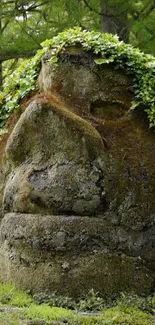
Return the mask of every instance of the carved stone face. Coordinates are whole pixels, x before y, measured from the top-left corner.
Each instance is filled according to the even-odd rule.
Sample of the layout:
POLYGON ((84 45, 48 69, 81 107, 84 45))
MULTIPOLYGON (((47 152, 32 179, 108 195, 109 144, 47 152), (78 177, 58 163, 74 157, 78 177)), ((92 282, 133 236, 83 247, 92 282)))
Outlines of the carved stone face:
POLYGON ((117 69, 112 64, 100 66, 99 67, 94 64, 94 60, 91 54, 81 52, 76 55, 76 50, 74 54, 70 53, 70 47, 67 52, 63 54, 58 67, 52 65, 43 58, 43 64, 39 79, 40 88, 47 93, 56 92, 64 101, 67 106, 68 103, 68 108, 77 112, 78 110, 92 114, 96 117, 113 120, 123 117, 125 113, 129 110, 133 96, 132 81, 132 75, 127 75, 122 71, 117 69))
POLYGON ((92 58, 87 56, 83 59, 69 55, 55 68, 44 61, 40 79, 40 84, 45 93, 41 96, 35 97, 20 118, 8 140, 5 157, 6 165, 6 181, 3 200, 4 212, 8 213, 2 220, 0 231, 0 257, 1 261, 0 274, 2 281, 9 280, 27 289, 31 288, 33 292, 45 290, 57 290, 61 293, 76 296, 93 288, 103 294, 111 294, 121 291, 134 291, 138 293, 147 293, 151 291, 154 285, 155 252, 154 248, 155 222, 154 203, 155 181, 154 150, 154 134, 147 130, 145 118, 129 111, 132 97, 131 86, 131 76, 126 76, 122 71, 114 70, 113 66, 95 69, 92 58))
POLYGON ((123 71, 117 70, 110 66, 96 67, 90 54, 74 56, 68 52, 64 56, 58 67, 53 66, 44 60, 39 82, 45 93, 42 97, 34 99, 22 115, 15 127, 10 137, 6 148, 7 178, 4 194, 4 211, 9 212, 14 212, 92 216, 105 215, 109 218, 114 214, 117 221, 134 229, 143 227, 142 225, 151 223, 154 213, 154 201, 153 196, 155 186, 152 175, 153 147, 154 139, 144 127, 143 118, 129 112, 132 97, 131 86, 131 76, 126 75, 123 71))
POLYGON ((4 193, 4 211, 9 212, 14 212, 75 215, 92 216, 105 215, 109 218, 114 214, 117 221, 134 229, 143 227, 142 225, 151 223, 154 213, 153 193, 155 185, 152 176, 153 171, 151 162, 154 154, 152 150, 154 139, 144 127, 143 119, 130 112, 130 106, 132 97, 131 86, 132 77, 127 75, 123 71, 117 70, 112 66, 96 67, 90 54, 77 56, 65 53, 58 67, 53 66, 44 60, 39 82, 46 94, 33 100, 21 117, 8 141, 6 150, 7 170, 8 175, 4 193))
POLYGON ((34 100, 25 111, 15 127, 13 132, 8 142, 6 150, 6 156, 8 163, 8 179, 4 193, 4 211, 31 213, 56 214, 95 216, 102 214, 107 210, 107 202, 105 196, 104 180, 106 173, 105 165, 107 164, 107 153, 105 153, 105 143, 93 125, 101 123, 105 120, 117 120, 122 118, 126 113, 129 108, 132 96, 129 89, 131 80, 120 71, 116 71, 111 68, 96 69, 91 58, 87 55, 83 60, 88 63, 85 66, 83 61, 79 63, 75 62, 75 56, 70 58, 70 61, 63 62, 59 67, 55 68, 48 63, 44 62, 40 78, 40 82, 45 91, 49 95, 44 99, 34 100), (56 93, 57 102, 54 102, 54 98, 50 96, 51 89, 58 92, 56 93), (90 123, 89 116, 93 119, 93 123, 90 123))

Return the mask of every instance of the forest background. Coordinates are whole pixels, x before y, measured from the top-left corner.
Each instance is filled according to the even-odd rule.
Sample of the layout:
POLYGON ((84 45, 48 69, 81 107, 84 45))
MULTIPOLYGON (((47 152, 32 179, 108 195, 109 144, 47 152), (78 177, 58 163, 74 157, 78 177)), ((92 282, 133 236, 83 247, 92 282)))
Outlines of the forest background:
POLYGON ((100 31, 107 33, 117 34, 120 39, 133 45, 139 48, 146 53, 155 54, 155 0, 76 0, 39 0, 35 1, 27 0, 0 0, 0 84, 1 86, 6 75, 11 73, 18 64, 19 59, 33 56, 37 50, 41 48, 40 43, 46 39, 49 39, 63 30, 75 26, 80 26, 82 29, 100 31))

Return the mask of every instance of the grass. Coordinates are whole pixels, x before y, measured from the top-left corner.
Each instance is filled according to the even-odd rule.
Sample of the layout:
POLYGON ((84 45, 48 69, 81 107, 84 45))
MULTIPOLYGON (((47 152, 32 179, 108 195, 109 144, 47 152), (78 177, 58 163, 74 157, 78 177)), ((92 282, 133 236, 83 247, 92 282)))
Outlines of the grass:
POLYGON ((3 312, 0 312, 0 325, 28 325, 27 321, 28 320, 24 319, 24 316, 22 312, 22 311, 7 311, 3 312))
POLYGON ((32 297, 29 295, 17 289, 12 285, 8 283, 9 284, 0 284, 0 303, 6 305, 15 306, 20 307, 29 306, 32 301, 32 297))
MULTIPOLYGON (((141 298, 135 295, 131 296, 125 295, 123 294, 120 299, 111 302, 111 305, 101 298, 91 290, 84 300, 83 298, 71 305, 71 299, 64 297, 64 301, 69 303, 69 307, 75 310, 68 309, 66 304, 66 308, 62 308, 63 302, 63 297, 52 293, 52 301, 49 294, 49 303, 46 296, 46 303, 42 303, 41 298, 37 300, 35 295, 35 300, 29 295, 20 291, 10 284, 0 284, 0 325, 60 325, 64 324, 73 325, 155 325, 155 296, 145 298, 141 298), (60 306, 57 307, 50 305, 55 303, 60 306)), ((43 296, 45 301, 45 293, 43 296)))
POLYGON ((116 324, 135 325, 142 325, 155 324, 155 317, 153 322, 153 316, 144 312, 143 312, 136 307, 128 307, 125 305, 119 305, 114 307, 103 311, 103 317, 105 321, 105 325, 107 321, 107 325, 116 324))
POLYGON ((75 312, 59 307, 51 307, 46 304, 36 305, 37 304, 32 304, 27 308, 25 308, 25 316, 27 319, 34 320, 43 320, 46 324, 50 324, 52 322, 50 321, 65 320, 73 320, 73 322, 76 317, 75 312))

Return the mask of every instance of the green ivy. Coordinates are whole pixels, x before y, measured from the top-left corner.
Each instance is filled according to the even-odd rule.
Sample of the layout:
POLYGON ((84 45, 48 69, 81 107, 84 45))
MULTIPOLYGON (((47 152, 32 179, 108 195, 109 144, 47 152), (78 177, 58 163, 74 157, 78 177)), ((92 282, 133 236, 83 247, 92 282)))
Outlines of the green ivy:
POLYGON ((133 82, 133 87, 135 96, 130 109, 134 109, 141 105, 147 113, 150 125, 150 127, 155 127, 155 58, 151 55, 142 53, 139 49, 133 48, 130 44, 126 44, 122 41, 119 41, 118 37, 110 34, 103 34, 99 32, 82 30, 78 27, 70 29, 61 33, 49 40, 44 41, 42 44, 43 49, 37 52, 37 54, 31 59, 25 62, 10 76, 6 80, 4 86, 4 92, 0 94, 1 109, 0 120, 0 128, 4 125, 6 120, 12 111, 17 107, 20 100, 22 98, 31 90, 35 88, 36 80, 42 55, 50 50, 51 52, 51 59, 48 61, 52 64, 59 64, 59 54, 63 52, 69 46, 73 46, 80 43, 84 51, 91 51, 95 54, 94 58, 94 62, 98 65, 111 63, 113 62, 117 68, 125 69, 128 73, 132 73, 134 77, 133 82))
MULTIPOLYGON (((22 62, 16 70, 10 75, 5 78, 5 81, 3 85, 3 92, 0 92, 0 128, 2 128, 4 125, 7 119, 14 110, 18 108, 19 104, 19 101, 28 94, 28 93, 36 88, 36 78, 38 74, 40 68, 39 68, 41 60, 41 56, 42 57, 44 52, 43 50, 39 50, 35 56, 31 59, 22 61, 22 62)), ((6 129, 1 129, 0 133, 1 134, 6 132, 6 129)))

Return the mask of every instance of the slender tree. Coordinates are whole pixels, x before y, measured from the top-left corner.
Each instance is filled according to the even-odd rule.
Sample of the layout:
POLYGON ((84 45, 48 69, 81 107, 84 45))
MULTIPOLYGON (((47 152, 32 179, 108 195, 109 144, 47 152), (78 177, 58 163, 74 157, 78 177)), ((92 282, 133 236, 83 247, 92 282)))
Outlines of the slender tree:
POLYGON ((155 0, 106 0, 83 0, 84 5, 93 13, 100 19, 100 29, 105 33, 110 33, 117 34, 120 38, 126 42, 130 42, 148 52, 155 53, 155 41, 154 43, 155 35, 155 0))

